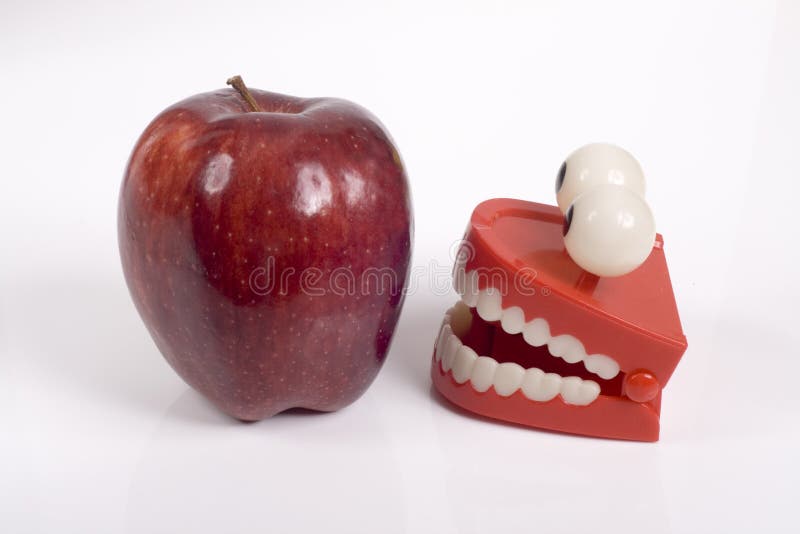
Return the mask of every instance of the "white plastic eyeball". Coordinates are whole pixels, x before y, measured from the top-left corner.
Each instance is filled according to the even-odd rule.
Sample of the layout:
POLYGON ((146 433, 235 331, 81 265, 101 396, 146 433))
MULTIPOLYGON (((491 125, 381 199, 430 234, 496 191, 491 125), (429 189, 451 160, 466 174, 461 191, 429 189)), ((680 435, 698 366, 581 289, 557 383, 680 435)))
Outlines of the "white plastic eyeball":
POLYGON ((601 277, 621 276, 634 270, 646 260, 652 249, 655 239, 655 222, 649 207, 641 197, 626 188, 609 185, 601 185, 578 196, 567 211, 564 229, 564 241, 567 252, 576 263, 585 270, 601 277))
POLYGON ((604 143, 592 143, 579 148, 569 155, 560 168, 556 182, 556 193, 558 206, 564 214, 577 196, 597 186, 607 184, 625 187, 643 198, 645 193, 645 180, 643 172, 637 160, 627 151, 616 145, 604 143))

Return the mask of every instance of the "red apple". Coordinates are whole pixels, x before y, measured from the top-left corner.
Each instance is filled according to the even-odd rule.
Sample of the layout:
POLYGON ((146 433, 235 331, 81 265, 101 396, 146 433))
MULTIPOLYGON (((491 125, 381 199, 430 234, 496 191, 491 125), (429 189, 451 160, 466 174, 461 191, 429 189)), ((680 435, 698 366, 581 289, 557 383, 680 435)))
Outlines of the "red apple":
POLYGON ((119 199, 118 234, 123 269, 134 303, 161 353, 183 379, 228 414, 242 420, 259 420, 295 406, 324 411, 337 410, 358 398, 374 380, 385 359, 402 306, 409 265, 412 222, 409 188, 403 164, 388 132, 373 114, 348 101, 325 98, 304 99, 245 88, 238 76, 228 82, 235 87, 193 96, 166 109, 148 126, 134 148, 124 176, 119 199))

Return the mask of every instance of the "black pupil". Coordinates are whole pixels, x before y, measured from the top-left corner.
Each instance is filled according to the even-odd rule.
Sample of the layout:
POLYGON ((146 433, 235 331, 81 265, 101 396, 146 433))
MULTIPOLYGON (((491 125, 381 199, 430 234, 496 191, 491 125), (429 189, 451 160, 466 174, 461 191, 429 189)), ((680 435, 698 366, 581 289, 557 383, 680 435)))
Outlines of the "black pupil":
POLYGON ((558 173, 556 183, 556 188, 555 190, 557 194, 562 187, 565 176, 567 165, 565 160, 562 164, 558 173))
POLYGON ((570 228, 573 215, 573 206, 570 206, 565 214, 565 218, 563 226, 563 235, 566 236, 570 228))

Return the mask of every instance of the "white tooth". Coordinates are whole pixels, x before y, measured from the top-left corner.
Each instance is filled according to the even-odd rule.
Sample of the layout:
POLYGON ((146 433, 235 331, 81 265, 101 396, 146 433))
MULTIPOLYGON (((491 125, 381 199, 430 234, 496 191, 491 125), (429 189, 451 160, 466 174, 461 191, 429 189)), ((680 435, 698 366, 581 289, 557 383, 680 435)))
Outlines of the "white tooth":
POLYGON ((440 360, 444 352, 444 348, 445 340, 447 340, 452 333, 451 328, 449 324, 445 323, 442 327, 439 334, 436 344, 435 353, 435 357, 436 361, 440 360))
POLYGON ((604 379, 612 379, 618 374, 620 369, 618 363, 610 357, 600 354, 588 355, 584 360, 584 364, 587 370, 599 376, 604 379))
POLYGON ((452 368, 459 350, 463 344, 457 336, 451 334, 450 336, 444 339, 444 350, 442 358, 442 369, 446 372, 452 368))
POLYGON ((517 306, 512 306, 502 311, 501 324, 502 327, 505 332, 511 334, 518 334, 523 331, 525 324, 524 314, 522 309, 517 306))
POLYGON ((476 353, 469 347, 463 344, 458 350, 453 367, 453 376, 457 383, 462 384, 470 378, 473 366, 477 358, 476 353))
POLYGON ((476 306, 478 301, 478 273, 474 270, 465 274, 464 292, 462 296, 462 300, 468 307, 472 308, 476 306))
POLYGON ((600 388, 596 382, 589 380, 583 380, 578 377, 572 376, 561 379, 561 388, 560 392, 562 397, 566 403, 580 406, 584 406, 593 402, 599 394, 600 388))
POLYGON ((490 357, 481 356, 476 359, 472 368, 470 380, 474 389, 479 392, 486 392, 492 385, 496 369, 497 369, 498 365, 497 361, 490 357))
POLYGON ((531 400, 544 402, 552 399, 559 393, 561 385, 561 377, 554 373, 545 373, 537 368, 530 368, 525 371, 521 386, 524 395, 531 400))
POLYGON ((571 345, 567 351, 562 357, 566 362, 571 363, 575 363, 580 362, 585 359, 586 353, 584 348, 581 342, 576 340, 576 343, 571 345))
POLYGON ((446 325, 450 324, 451 320, 451 318, 452 308, 446 311, 440 326, 440 331, 446 325))
POLYGON ((591 380, 583 380, 582 385, 582 393, 581 391, 582 398, 586 400, 586 404, 590 404, 599 396, 600 392, 600 386, 595 382, 591 380))
POLYGON ((573 336, 565 334, 553 337, 548 343, 548 348, 551 355, 563 358, 567 363, 576 363, 584 359, 586 356, 585 350, 581 342, 573 336))
POLYGON ((582 380, 581 378, 572 376, 562 378, 560 393, 563 399, 569 404, 577 404, 580 396, 580 388, 582 380))
POLYGON ((536 318, 524 326, 522 333, 525 340, 530 346, 538 347, 548 343, 550 336, 549 326, 546 320, 541 318, 536 318))
POLYGON ((495 321, 500 320, 502 313, 502 302, 499 290, 492 288, 488 288, 480 291, 477 303, 477 310, 480 317, 486 321, 495 321))
POLYGON ((494 387, 497 394, 504 397, 510 396, 520 388, 526 370, 521 366, 512 362, 506 362, 498 365, 494 375, 494 387))
POLYGON ((472 315, 468 306, 461 301, 459 301, 453 306, 450 323, 454 334, 460 337, 464 335, 470 328, 472 320, 472 315))
POLYGON ((561 380, 562 380, 561 376, 555 373, 545 373, 540 382, 540 388, 548 400, 554 398, 560 390, 561 380))

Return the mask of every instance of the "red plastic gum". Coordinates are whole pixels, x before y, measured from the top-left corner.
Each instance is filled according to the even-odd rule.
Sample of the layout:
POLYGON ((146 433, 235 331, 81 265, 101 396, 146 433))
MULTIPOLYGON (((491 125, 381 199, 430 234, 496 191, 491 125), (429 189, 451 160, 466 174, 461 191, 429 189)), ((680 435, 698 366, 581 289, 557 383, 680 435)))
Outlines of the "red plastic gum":
POLYGON ((557 207, 513 199, 494 199, 481 203, 473 212, 454 271, 455 284, 463 300, 448 311, 435 347, 431 373, 436 389, 452 403, 483 416, 537 428, 599 437, 657 442, 659 434, 662 391, 687 347, 670 282, 661 235, 657 235, 651 254, 640 267, 621 277, 601 278, 584 271, 566 253, 562 236, 563 216, 557 207))

